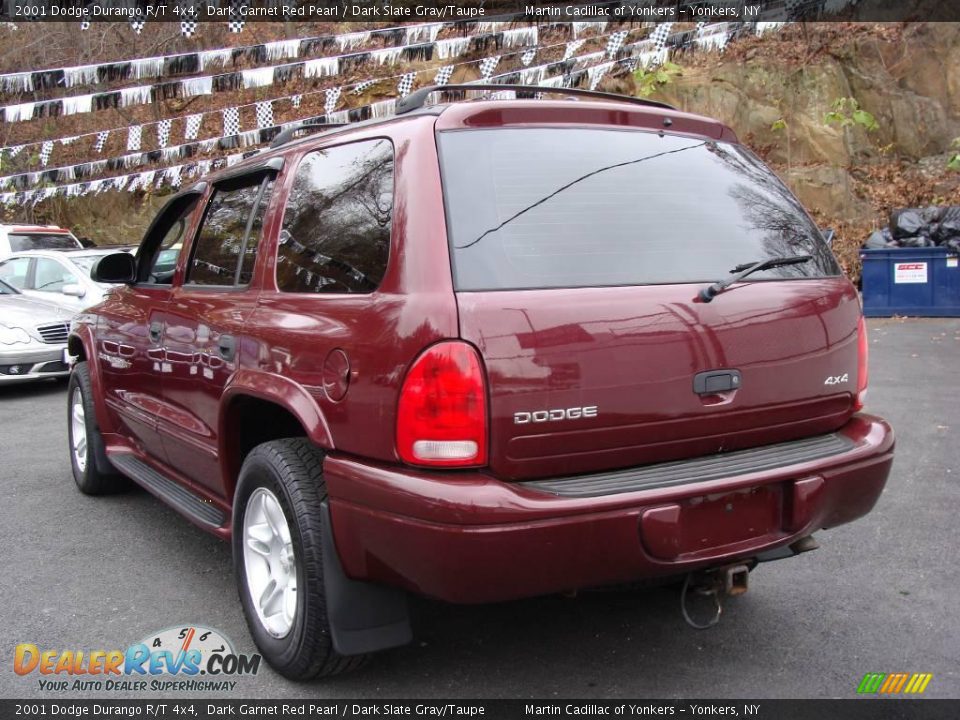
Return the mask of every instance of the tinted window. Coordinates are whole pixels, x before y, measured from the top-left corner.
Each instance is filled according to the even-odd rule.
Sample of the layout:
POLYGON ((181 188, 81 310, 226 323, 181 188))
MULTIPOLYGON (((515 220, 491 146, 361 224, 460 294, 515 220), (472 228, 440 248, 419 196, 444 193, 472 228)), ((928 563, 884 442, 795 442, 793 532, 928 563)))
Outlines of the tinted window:
POLYGON ((584 129, 500 129, 441 133, 439 138, 456 288, 464 290, 711 282, 726 277, 735 265, 786 255, 813 255, 811 262, 758 272, 750 280, 825 276, 841 272, 830 251, 794 196, 752 153, 734 145, 648 132, 584 129))
POLYGON ((232 188, 218 188, 214 190, 197 236, 186 280, 187 284, 226 286, 234 285, 242 252, 244 266, 247 270, 247 279, 241 283, 248 282, 262 227, 262 213, 259 221, 254 217, 256 228, 251 230, 251 239, 244 250, 248 222, 260 195, 261 183, 259 177, 256 184, 232 188))
POLYGON ((29 267, 31 260, 25 257, 7 260, 0 265, 0 279, 8 283, 18 289, 23 289, 26 284, 29 267))
POLYGON ((34 289, 38 291, 53 292, 59 293, 65 285, 78 283, 79 279, 71 272, 58 262, 47 258, 37 258, 35 268, 34 289))
POLYGON ((278 250, 277 281, 280 290, 292 292, 369 293, 376 289, 384 275, 388 258, 392 219, 394 162, 392 144, 384 139, 329 148, 308 154, 300 164, 286 205, 278 250))
POLYGON ((12 252, 43 249, 78 249, 82 246, 73 236, 65 234, 28 233, 30 234, 9 234, 10 247, 12 252))
POLYGON ((239 279, 239 285, 247 285, 251 280, 256 258, 257 251, 262 234, 264 217, 273 188, 273 181, 269 180, 261 200, 254 212, 253 220, 241 264, 239 279))
POLYGON ((144 239, 138 252, 138 279, 142 282, 161 284, 171 284, 177 261, 185 240, 185 236, 190 224, 191 217, 200 195, 188 195, 174 201, 172 205, 164 209, 149 233, 144 239))

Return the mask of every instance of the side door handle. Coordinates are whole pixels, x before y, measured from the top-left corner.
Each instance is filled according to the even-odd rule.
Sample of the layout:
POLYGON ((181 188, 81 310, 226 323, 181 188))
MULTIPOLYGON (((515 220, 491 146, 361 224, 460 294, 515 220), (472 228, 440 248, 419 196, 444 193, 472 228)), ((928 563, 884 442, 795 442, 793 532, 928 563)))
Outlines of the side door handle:
POLYGON ((155 321, 150 324, 149 333, 151 342, 155 343, 155 344, 160 342, 163 330, 163 322, 155 321))
POLYGON ((236 341, 233 335, 222 334, 219 338, 218 343, 218 349, 221 356, 224 360, 231 361, 234 359, 236 352, 236 341))

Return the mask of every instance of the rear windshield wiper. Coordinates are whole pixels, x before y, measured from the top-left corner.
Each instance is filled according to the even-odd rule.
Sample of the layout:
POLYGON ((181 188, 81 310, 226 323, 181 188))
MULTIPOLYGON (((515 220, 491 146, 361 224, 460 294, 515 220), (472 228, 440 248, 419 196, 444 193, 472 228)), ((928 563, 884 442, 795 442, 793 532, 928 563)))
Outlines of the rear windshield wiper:
POLYGON ((752 274, 759 271, 784 266, 805 263, 813 259, 811 255, 800 255, 794 256, 769 258, 762 261, 740 264, 730 270, 734 274, 729 278, 717 282, 700 290, 699 297, 701 301, 707 303, 712 301, 714 297, 723 292, 731 286, 752 274))

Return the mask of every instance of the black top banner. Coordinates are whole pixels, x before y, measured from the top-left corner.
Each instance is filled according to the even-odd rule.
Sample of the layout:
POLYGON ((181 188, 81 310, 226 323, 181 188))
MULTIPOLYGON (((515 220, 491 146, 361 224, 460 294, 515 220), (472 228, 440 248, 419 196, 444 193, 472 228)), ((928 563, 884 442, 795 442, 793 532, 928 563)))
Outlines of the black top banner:
POLYGON ((265 717, 292 718, 405 718, 425 720, 519 720, 549 717, 567 718, 571 720, 662 718, 748 718, 756 720, 954 720, 960 712, 960 700, 751 700, 735 699, 713 700, 593 700, 589 699, 473 700, 269 700, 253 699, 211 700, 189 699, 124 700, 106 698, 95 700, 0 700, 0 718, 44 718, 51 720, 66 718, 97 718, 101 720, 120 718, 152 718, 175 720, 203 720, 228 717, 260 718, 265 717))
POLYGON ((674 22, 901 21, 945 22, 960 21, 960 4, 954 0, 619 0, 612 2, 545 2, 534 0, 164 0, 157 2, 146 0, 3 0, 0 21, 23 22, 87 21, 92 22, 196 22, 379 21, 399 23, 406 22, 484 20, 572 21, 591 20, 674 22))

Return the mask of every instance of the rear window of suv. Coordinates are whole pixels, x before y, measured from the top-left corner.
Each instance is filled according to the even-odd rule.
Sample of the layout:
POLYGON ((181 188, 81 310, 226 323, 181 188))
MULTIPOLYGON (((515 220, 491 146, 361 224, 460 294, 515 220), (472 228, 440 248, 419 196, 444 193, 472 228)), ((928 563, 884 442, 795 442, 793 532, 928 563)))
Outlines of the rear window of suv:
POLYGON ((840 274, 840 269, 821 235, 792 194, 758 158, 741 146, 688 137, 628 130, 548 128, 449 131, 438 135, 455 285, 458 290, 520 289, 713 282, 726 277, 735 266, 781 256, 812 255, 812 261, 754 273, 751 280, 821 277, 840 274))
POLYGON ((20 233, 16 234, 12 233, 8 235, 11 252, 46 249, 57 250, 67 249, 72 250, 81 248, 80 244, 72 235, 47 233, 20 233))

